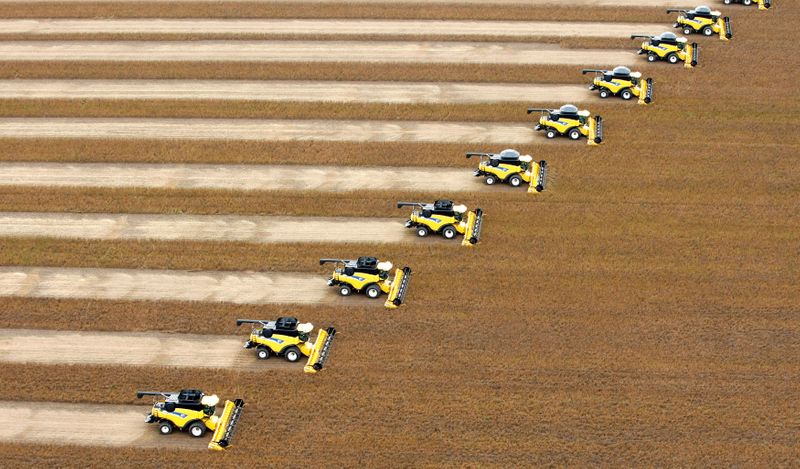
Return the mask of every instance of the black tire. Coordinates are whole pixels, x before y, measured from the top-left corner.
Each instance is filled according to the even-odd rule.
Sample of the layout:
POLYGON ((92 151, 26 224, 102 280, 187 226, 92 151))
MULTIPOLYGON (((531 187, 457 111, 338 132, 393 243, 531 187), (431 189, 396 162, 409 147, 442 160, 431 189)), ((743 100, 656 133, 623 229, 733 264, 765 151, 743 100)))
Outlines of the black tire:
POLYGON ((522 179, 519 175, 515 174, 511 175, 508 179, 508 183, 513 187, 518 187, 522 184, 523 180, 522 179))
POLYGON ((164 435, 168 435, 174 431, 174 426, 171 422, 167 421, 163 421, 159 423, 159 430, 160 434, 164 435))
POLYGON ((702 30, 702 34, 707 37, 709 37, 713 35, 714 33, 713 28, 710 26, 705 26, 702 30))
POLYGON ((629 89, 623 89, 620 93, 620 97, 624 100, 630 100, 633 96, 633 94, 631 90, 629 89))
POLYGON ((176 407, 176 404, 173 402, 167 402, 164 404, 164 408, 167 412, 171 412, 175 411, 176 407))
POLYGON ((567 134, 570 139, 573 140, 579 140, 582 135, 579 129, 577 128, 573 128, 569 130, 567 134))
POLYGON ((688 26, 684 26, 682 30, 683 32, 683 34, 688 35, 693 33, 694 31, 694 29, 692 27, 688 26))
POLYGON ((658 56, 656 54, 652 53, 648 53, 647 57, 647 61, 653 63, 651 62, 655 62, 658 60, 658 56))
POLYGON ((442 236, 446 239, 450 240, 455 238, 457 233, 456 229, 451 225, 446 225, 448 226, 443 227, 441 231, 442 236))
POLYGON ((493 185, 497 183, 498 182, 498 178, 496 176, 492 175, 487 175, 485 179, 485 183, 488 185, 493 185))
POLYGON ((352 293, 352 289, 349 285, 343 284, 344 285, 339 285, 339 294, 342 296, 350 296, 352 293))
POLYGON ((416 229, 417 236, 420 237, 427 237, 430 232, 430 230, 425 226, 418 226, 416 229))
POLYGON ((300 360, 301 356, 302 356, 300 350, 295 346, 291 346, 284 349, 283 354, 285 359, 291 363, 294 363, 300 360))
POLYGON ((748 6, 750 6, 752 4, 752 0, 744 0, 742 1, 743 5, 748 6))
POLYGON ((667 61, 671 64, 677 64, 679 61, 680 60, 677 54, 673 53, 670 53, 667 57, 667 61))
POLYGON ((379 286, 375 284, 371 284, 366 287, 364 291, 367 297, 374 299, 379 297, 381 293, 381 290, 379 286))
POLYGON ((732 0, 723 0, 723 3, 726 5, 730 5, 732 2, 732 0))
POLYGON ((261 345, 257 347, 256 351, 256 355, 258 359, 263 360, 269 359, 271 355, 270 350, 268 347, 261 345))
POLYGON ((599 95, 601 99, 605 99, 611 96, 611 92, 607 89, 603 88, 601 88, 599 92, 599 95))
POLYGON ((545 134, 548 139, 552 139, 556 138, 559 134, 555 129, 547 129, 545 133, 545 134))
POLYGON ((206 428, 203 423, 199 421, 195 421, 190 424, 188 428, 188 431, 191 436, 197 438, 201 437, 206 433, 206 428))

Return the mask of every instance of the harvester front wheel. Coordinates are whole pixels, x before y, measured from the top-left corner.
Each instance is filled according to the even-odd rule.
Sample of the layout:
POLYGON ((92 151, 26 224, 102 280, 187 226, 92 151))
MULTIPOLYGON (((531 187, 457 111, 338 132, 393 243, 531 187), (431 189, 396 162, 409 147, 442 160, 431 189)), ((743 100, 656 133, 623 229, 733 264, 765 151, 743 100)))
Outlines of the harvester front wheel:
POLYGON ((672 53, 667 56, 667 61, 671 64, 676 64, 679 62, 679 58, 676 53, 672 53))
POLYGON ((703 35, 708 37, 713 35, 714 33, 713 29, 711 26, 707 26, 703 28, 702 33, 703 35))
POLYGON ((380 288, 376 285, 374 284, 370 284, 365 290, 365 294, 370 298, 374 299, 379 297, 381 293, 381 292, 380 288))
POLYGON ((726 5, 728 5, 732 3, 732 0, 723 0, 723 3, 726 5))
POLYGON ((350 286, 346 285, 340 285, 339 288, 339 294, 342 296, 350 296, 352 293, 352 289, 350 286))
POLYGON ((548 129, 545 134, 548 139, 553 139, 557 137, 558 136, 558 132, 556 130, 552 129, 548 129))
POLYGON ((520 176, 518 175, 511 175, 513 176, 509 177, 508 182, 512 187, 518 187, 522 184, 522 180, 520 176))
POLYGON ((201 437, 205 434, 206 428, 202 422, 197 421, 192 423, 189 427, 189 431, 190 435, 197 438, 201 437))
POLYGON ((611 96, 611 95, 610 91, 604 88, 602 89, 600 89, 599 94, 600 98, 605 99, 611 96))
POLYGON ((752 4, 752 0, 743 0, 742 3, 746 6, 750 6, 752 4))
POLYGON ((441 233, 444 238, 449 240, 455 238, 456 234, 456 230, 453 226, 449 225, 447 226, 446 226, 442 229, 441 233))
POLYGON ((268 348, 264 346, 259 346, 256 351, 256 355, 258 359, 265 360, 270 358, 270 352, 268 348))
POLYGON ((493 185, 497 183, 498 182, 498 178, 496 176, 492 175, 488 175, 485 179, 485 183, 488 185, 493 185))
POLYGON ((684 26, 682 32, 683 30, 683 34, 688 35, 693 33, 694 32, 693 28, 692 28, 688 26, 684 26))
POLYGON ((581 135, 581 133, 579 129, 575 128, 571 129, 570 129, 568 133, 568 137, 572 140, 576 140, 580 139, 581 135))
POLYGON ((620 92, 620 97, 624 100, 630 100, 633 96, 633 94, 630 89, 625 89, 620 92))
POLYGON ((300 358, 301 354, 298 348, 294 346, 289 346, 284 352, 284 358, 291 363, 297 362, 300 358))
POLYGON ((167 435, 173 432, 174 428, 173 424, 169 421, 165 421, 160 423, 159 428, 159 432, 163 435, 167 435))
POLYGON ((649 53, 647 56, 647 61, 653 63, 651 62, 655 62, 658 60, 658 56, 652 53, 649 53))
POLYGON ((418 237, 424 237, 428 236, 429 232, 429 230, 427 227, 423 226, 418 226, 417 229, 417 233, 418 237))

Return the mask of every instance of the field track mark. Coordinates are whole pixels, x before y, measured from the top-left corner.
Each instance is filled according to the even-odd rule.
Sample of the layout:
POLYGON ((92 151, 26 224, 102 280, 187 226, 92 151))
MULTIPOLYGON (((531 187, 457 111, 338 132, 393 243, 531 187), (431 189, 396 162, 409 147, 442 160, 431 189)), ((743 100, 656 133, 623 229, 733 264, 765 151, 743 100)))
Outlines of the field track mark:
POLYGON ((298 242, 398 242, 414 238, 403 226, 405 212, 398 211, 396 219, 301 217, 187 215, 86 214, 54 213, 0 213, 0 237, 49 237, 91 239, 132 240, 139 239, 222 241, 265 243, 298 242))
POLYGON ((72 298, 120 300, 228 302, 238 304, 311 304, 325 302, 336 302, 338 298, 326 285, 326 277, 314 274, 217 271, 186 271, 126 269, 25 267, 0 267, 0 296, 16 296, 40 298, 72 298))
POLYGON ((582 66, 599 65, 630 65, 638 61, 635 52, 609 49, 564 49, 556 45, 536 43, 462 42, 351 41, 2 41, 0 45, 0 61, 15 61, 57 62, 61 61, 146 62, 281 62, 315 62, 408 63, 551 65, 562 64, 582 66))
POLYGON ((331 192, 343 192, 363 190, 399 190, 437 192, 476 191, 488 188, 468 169, 460 168, 306 166, 296 165, 232 165, 184 164, 28 163, 0 163, 0 185, 15 186, 161 188, 190 189, 259 190, 311 190, 331 192))
POLYGON ((201 100, 303 102, 376 103, 409 104, 440 103, 469 104, 500 102, 581 102, 589 100, 592 96, 585 85, 440 83, 354 82, 322 81, 168 80, 0 80, 0 99, 95 99, 140 100, 158 99, 169 100, 201 100))
POLYGON ((0 429, 0 441, 19 443, 94 446, 180 447, 186 449, 204 449, 208 442, 207 438, 193 438, 184 432, 166 436, 159 435, 156 426, 143 423, 148 410, 148 406, 89 404, 72 404, 48 402, 32 402, 0 401, 0 405, 4 412, 4 422, 0 429))
POLYGON ((5 34, 33 34, 39 36, 75 34, 108 34, 119 35, 144 34, 189 34, 202 36, 217 34, 270 36, 275 35, 319 35, 420 36, 425 35, 448 36, 532 37, 537 36, 560 37, 625 37, 631 34, 657 34, 665 30, 663 25, 647 23, 508 21, 418 20, 335 19, 9 19, 0 21, 0 30, 5 34))
POLYGON ((273 360, 257 360, 253 351, 242 347, 251 329, 243 327, 241 336, 225 336, 144 332, 119 333, 103 332, 33 330, 21 329, 0 329, 0 362, 15 363, 32 363, 50 365, 76 365, 161 366, 264 370, 287 369, 300 370, 302 363, 292 364, 281 358, 273 360))

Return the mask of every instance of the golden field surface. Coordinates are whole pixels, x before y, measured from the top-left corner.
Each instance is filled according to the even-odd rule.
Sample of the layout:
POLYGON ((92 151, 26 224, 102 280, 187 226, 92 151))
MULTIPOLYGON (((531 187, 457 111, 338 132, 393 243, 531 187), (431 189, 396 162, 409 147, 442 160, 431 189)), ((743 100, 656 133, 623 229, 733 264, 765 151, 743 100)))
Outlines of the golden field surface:
MULTIPOLYGON (((796 466, 800 458, 800 144, 800 92, 795 55, 800 4, 778 0, 770 11, 716 4, 733 18, 734 38, 729 42, 693 36, 701 44, 700 65, 691 70, 638 59, 636 68, 655 80, 655 103, 646 107, 591 97, 581 105, 604 117, 606 143, 597 148, 565 141, 546 145, 544 135, 517 149, 549 162, 552 174, 545 192, 535 195, 502 187, 439 195, 486 211, 483 238, 473 250, 444 242, 255 243, 191 240, 67 239, 54 236, 0 238, 0 267, 37 267, 282 272, 317 275, 323 283, 330 268, 318 266, 318 258, 374 255, 414 270, 405 306, 391 312, 364 301, 295 305, 4 297, 0 328, 123 333, 190 334, 247 338, 248 329, 236 327, 236 318, 272 319, 287 314, 339 331, 326 369, 313 376, 281 368, 219 367, 45 363, 0 363, 0 395, 3 401, 139 406, 135 390, 196 387, 225 398, 241 397, 247 402, 232 448, 223 454, 187 449, 184 438, 156 446, 75 446, 0 437, 2 466, 254 467, 258 465, 335 467, 730 466, 796 466)), ((188 163, 460 168, 469 174, 477 163, 462 152, 503 150, 503 145, 425 143, 287 142, 10 138, 0 141, 0 171, 3 163, 188 163)), ((252 191, 160 188, 24 187, 0 183, 0 212, 66 212, 73 213, 405 218, 408 210, 394 208, 398 200, 433 200, 431 192, 381 190, 336 192, 305 190, 252 191)), ((666 32, 674 18, 659 7, 629 7, 409 6, 386 4, 207 3, 109 2, 103 3, 1 2, 0 18, 114 17, 371 18, 601 21, 663 23, 666 32)), ((331 80, 588 84, 576 66, 398 65, 351 64, 59 63, 16 62, 0 66, 0 78, 331 80)), ((462 104, 290 103, 263 102, 0 99, 0 118, 188 118, 495 122, 534 125, 521 103, 462 104)), ((639 41, 591 39, 585 47, 635 50, 639 41)), ((563 47, 579 47, 574 37, 563 47)))

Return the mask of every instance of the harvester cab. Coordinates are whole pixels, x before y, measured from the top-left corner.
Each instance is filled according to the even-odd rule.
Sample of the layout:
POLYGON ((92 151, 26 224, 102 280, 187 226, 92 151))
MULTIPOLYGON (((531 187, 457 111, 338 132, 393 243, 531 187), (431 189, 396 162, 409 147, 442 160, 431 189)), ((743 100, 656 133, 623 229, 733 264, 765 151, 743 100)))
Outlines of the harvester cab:
POLYGON ((334 271, 328 281, 328 285, 337 287, 341 296, 349 296, 354 292, 365 294, 369 298, 377 298, 384 292, 387 296, 384 306, 390 309, 396 308, 403 303, 410 283, 411 269, 407 267, 395 270, 394 278, 390 281, 389 277, 393 267, 392 262, 380 262, 376 257, 360 257, 356 260, 334 259, 320 259, 320 265, 331 263, 337 264, 334 271))
POLYGON ((638 103, 644 105, 651 103, 653 95, 653 83, 652 78, 642 79, 641 72, 633 72, 627 67, 619 66, 611 70, 587 69, 582 69, 582 74, 595 73, 596 75, 589 89, 593 91, 598 89, 600 98, 605 99, 612 96, 618 96, 625 100, 630 100, 635 96, 639 98, 638 103))
POLYGON ((707 6, 699 6, 692 10, 676 9, 668 9, 666 13, 680 13, 673 27, 681 29, 683 33, 687 35, 697 33, 707 36, 718 34, 721 40, 727 41, 733 37, 732 31, 731 22, 729 17, 722 17, 720 11, 713 11, 707 6))
POLYGON ((483 211, 479 208, 470 212, 465 205, 455 205, 451 200, 437 200, 432 203, 414 202, 397 202, 397 208, 409 206, 414 207, 405 225, 406 228, 414 228, 419 237, 425 237, 432 233, 439 234, 446 239, 453 239, 459 234, 463 235, 462 246, 472 247, 478 243, 481 235, 483 219, 483 211))
POLYGON ((529 108, 526 113, 530 114, 536 112, 542 113, 534 130, 544 131, 547 138, 551 139, 561 136, 565 136, 572 140, 577 140, 583 137, 587 137, 589 145, 598 145, 602 143, 603 137, 602 119, 600 115, 592 117, 588 110, 579 110, 575 105, 567 104, 558 109, 547 109, 529 108))
POLYGON ((536 163, 530 155, 521 155, 518 151, 511 149, 506 149, 497 154, 490 153, 470 152, 466 153, 466 159, 476 156, 480 158, 478 169, 474 171, 474 177, 484 177, 486 185, 492 185, 503 182, 515 187, 521 186, 523 182, 528 183, 528 193, 538 193, 543 191, 546 185, 547 173, 547 162, 543 160, 536 163))
POLYGON ((153 407, 145 419, 145 423, 158 423, 160 434, 165 435, 172 433, 176 429, 189 432, 192 437, 201 437, 209 430, 214 432, 208 448, 212 450, 224 450, 230 446, 237 425, 244 405, 244 400, 226 401, 221 416, 215 415, 216 409, 219 399, 216 395, 207 395, 196 389, 185 389, 177 392, 167 392, 137 391, 137 399, 146 396, 155 396, 153 407))
POLYGON ((695 43, 689 44, 686 38, 678 37, 673 32, 665 32, 658 36, 638 35, 631 35, 631 39, 643 38, 647 40, 640 45, 639 55, 646 54, 648 62, 655 62, 659 60, 664 60, 672 64, 676 64, 683 61, 686 68, 692 68, 698 64, 699 56, 699 46, 695 43))
POLYGON ((324 330, 320 328, 315 342, 311 342, 310 337, 314 326, 310 323, 299 323, 295 317, 281 317, 274 321, 242 319, 237 319, 237 326, 244 324, 252 324, 253 326, 249 339, 244 345, 245 349, 255 348, 257 358, 264 360, 274 355, 283 357, 288 361, 293 363, 299 361, 303 355, 309 358, 303 370, 307 373, 315 373, 321 370, 328 358, 336 330, 332 327, 324 330))

